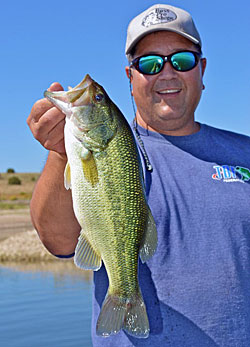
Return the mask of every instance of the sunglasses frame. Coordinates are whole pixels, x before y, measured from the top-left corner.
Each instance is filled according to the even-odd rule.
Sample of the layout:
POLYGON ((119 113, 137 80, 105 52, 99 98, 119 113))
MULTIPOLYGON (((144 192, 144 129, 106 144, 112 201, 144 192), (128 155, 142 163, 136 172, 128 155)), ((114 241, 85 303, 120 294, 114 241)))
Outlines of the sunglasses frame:
POLYGON ((164 67, 166 62, 169 62, 175 71, 180 72, 186 72, 191 70, 196 67, 199 61, 202 57, 202 53, 194 51, 188 50, 184 50, 182 51, 178 51, 173 53, 166 56, 158 54, 146 54, 138 57, 132 60, 131 64, 130 62, 130 67, 134 67, 136 70, 145 75, 155 75, 159 73, 163 70, 164 67), (162 66, 158 72, 154 73, 146 73, 141 71, 139 67, 139 60, 144 57, 150 56, 150 55, 162 58, 163 59, 163 63, 162 66), (194 55, 195 59, 195 63, 193 67, 187 70, 179 70, 174 67, 171 60, 172 56, 179 53, 187 53, 185 52, 191 53, 194 55))

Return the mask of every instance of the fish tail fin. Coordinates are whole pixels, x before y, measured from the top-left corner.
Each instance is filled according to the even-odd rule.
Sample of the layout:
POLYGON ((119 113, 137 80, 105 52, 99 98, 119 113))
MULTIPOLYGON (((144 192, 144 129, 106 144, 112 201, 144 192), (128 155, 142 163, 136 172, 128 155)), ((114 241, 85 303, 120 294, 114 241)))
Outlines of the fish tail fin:
POLYGON ((141 293, 137 291, 131 298, 127 299, 118 296, 107 294, 105 299, 97 322, 96 331, 97 335, 106 337, 119 332, 122 328, 129 334, 135 337, 140 338, 147 338, 149 334, 149 324, 146 309, 141 293))
POLYGON ((118 297, 113 295, 107 294, 102 306, 100 314, 98 318, 96 329, 97 335, 106 337, 112 334, 118 333, 122 328, 126 312, 126 299, 118 297))
POLYGON ((149 330, 150 332, 148 318, 145 304, 140 291, 137 291, 134 296, 127 301, 127 307, 123 328, 127 333, 135 337, 140 338, 147 338, 149 335, 149 330))

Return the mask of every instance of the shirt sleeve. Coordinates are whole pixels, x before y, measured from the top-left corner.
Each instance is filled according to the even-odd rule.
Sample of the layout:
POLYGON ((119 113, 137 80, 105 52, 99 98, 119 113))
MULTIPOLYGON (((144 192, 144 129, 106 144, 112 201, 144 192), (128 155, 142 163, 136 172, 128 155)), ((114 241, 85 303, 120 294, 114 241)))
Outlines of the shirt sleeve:
POLYGON ((62 259, 65 258, 71 258, 76 254, 74 253, 67 255, 55 255, 55 257, 62 258, 62 259))

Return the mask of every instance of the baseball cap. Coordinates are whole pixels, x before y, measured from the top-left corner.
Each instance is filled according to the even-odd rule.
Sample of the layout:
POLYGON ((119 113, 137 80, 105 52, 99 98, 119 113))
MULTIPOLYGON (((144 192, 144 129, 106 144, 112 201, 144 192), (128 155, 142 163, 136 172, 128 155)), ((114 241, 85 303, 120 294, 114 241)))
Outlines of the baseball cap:
POLYGON ((201 47, 202 45, 201 39, 193 20, 191 16, 188 12, 184 10, 170 5, 164 4, 157 4, 152 6, 134 18, 132 20, 129 24, 127 32, 127 38, 125 52, 127 56, 138 42, 145 36, 151 33, 156 31, 160 31, 164 30, 174 32, 183 36, 201 47))

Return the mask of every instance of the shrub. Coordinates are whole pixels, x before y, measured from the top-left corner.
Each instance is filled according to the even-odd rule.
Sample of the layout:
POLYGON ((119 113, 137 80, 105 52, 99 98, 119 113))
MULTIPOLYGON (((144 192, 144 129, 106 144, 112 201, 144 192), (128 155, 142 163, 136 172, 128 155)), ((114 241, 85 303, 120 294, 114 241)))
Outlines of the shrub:
POLYGON ((15 173, 15 170, 12 168, 8 168, 7 171, 7 173, 15 173))
POLYGON ((15 176, 13 176, 9 178, 8 183, 10 185, 21 185, 21 179, 20 181, 19 177, 15 176))

